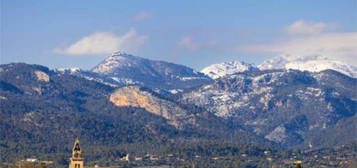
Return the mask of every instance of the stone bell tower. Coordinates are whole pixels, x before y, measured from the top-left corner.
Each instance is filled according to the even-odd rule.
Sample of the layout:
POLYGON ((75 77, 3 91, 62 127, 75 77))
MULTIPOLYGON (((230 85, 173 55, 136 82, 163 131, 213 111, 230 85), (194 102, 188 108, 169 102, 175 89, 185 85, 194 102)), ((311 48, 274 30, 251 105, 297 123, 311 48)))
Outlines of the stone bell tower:
POLYGON ((82 151, 80 147, 80 142, 77 138, 76 140, 72 151, 72 157, 70 159, 70 163, 69 168, 84 168, 84 158, 82 156, 82 151))

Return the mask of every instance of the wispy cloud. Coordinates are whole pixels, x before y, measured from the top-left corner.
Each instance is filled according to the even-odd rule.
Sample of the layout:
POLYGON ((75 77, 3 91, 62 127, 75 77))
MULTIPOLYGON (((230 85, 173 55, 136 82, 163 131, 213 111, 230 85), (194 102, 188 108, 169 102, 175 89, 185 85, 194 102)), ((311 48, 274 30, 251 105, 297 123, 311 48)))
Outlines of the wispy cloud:
POLYGON ((236 49, 239 51, 255 53, 263 53, 279 55, 283 55, 291 57, 301 58, 311 56, 321 56, 327 59, 341 61, 352 65, 356 65, 355 60, 357 57, 357 46, 356 48, 357 40, 357 32, 324 32, 329 29, 333 29, 333 26, 324 23, 312 22, 309 24, 303 21, 296 21, 285 30, 290 34, 296 34, 292 37, 286 37, 282 36, 279 41, 274 41, 275 39, 271 41, 264 44, 255 44, 242 46, 238 46, 236 49))
POLYGON ((138 13, 133 17, 134 22, 135 21, 139 21, 147 19, 152 17, 152 14, 146 11, 142 11, 138 13))
POLYGON ((317 22, 301 20, 297 20, 299 21, 296 21, 287 27, 286 27, 285 31, 289 34, 296 35, 307 35, 318 34, 328 30, 332 30, 337 28, 339 26, 337 25, 324 23, 322 22, 317 22))
POLYGON ((122 50, 131 52, 135 52, 147 39, 149 37, 142 35, 138 34, 135 29, 130 29, 128 32, 121 36, 118 36, 112 33, 106 32, 97 32, 87 36, 74 43, 63 49, 55 49, 54 52, 57 53, 72 55, 93 55, 108 54, 114 51, 118 50, 122 50))
POLYGON ((290 40, 283 41, 270 44, 263 44, 244 46, 238 47, 242 51, 254 52, 267 53, 274 53, 278 55, 288 55, 292 57, 318 56, 322 56, 329 59, 334 60, 338 60, 347 63, 353 64, 357 56, 357 46, 356 48, 357 40, 357 32, 342 32, 340 33, 327 33, 319 35, 312 36, 306 37, 302 37, 290 40))
POLYGON ((213 40, 207 41, 194 41, 192 37, 190 36, 184 36, 179 40, 178 44, 177 42, 178 47, 184 48, 192 51, 204 48, 205 47, 212 47, 217 45, 218 44, 217 42, 213 40))

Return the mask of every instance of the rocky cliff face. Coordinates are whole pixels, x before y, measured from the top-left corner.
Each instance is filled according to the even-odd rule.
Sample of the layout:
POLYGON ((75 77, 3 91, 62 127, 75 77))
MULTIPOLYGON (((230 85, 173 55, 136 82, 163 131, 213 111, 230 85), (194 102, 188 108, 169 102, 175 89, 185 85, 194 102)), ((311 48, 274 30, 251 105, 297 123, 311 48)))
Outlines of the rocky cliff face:
POLYGON ((117 89, 110 95, 109 100, 117 106, 122 107, 135 107, 142 108, 151 113, 159 116, 163 117, 168 120, 170 124, 178 128, 183 127, 183 124, 188 124, 186 119, 190 118, 189 117, 189 113, 185 110, 181 108, 176 104, 172 102, 162 99, 161 99, 153 95, 152 96, 152 92, 141 90, 139 86, 128 86, 122 87, 117 89))

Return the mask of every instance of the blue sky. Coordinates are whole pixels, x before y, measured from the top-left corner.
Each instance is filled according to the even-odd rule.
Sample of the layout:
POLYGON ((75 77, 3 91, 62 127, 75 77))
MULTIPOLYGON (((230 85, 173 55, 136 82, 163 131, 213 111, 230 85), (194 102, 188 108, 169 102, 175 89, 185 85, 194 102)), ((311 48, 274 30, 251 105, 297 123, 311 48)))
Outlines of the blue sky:
MULTIPOLYGON (((110 0, 100 1, 78 0, 74 1, 54 0, 1 0, 1 63, 22 62, 40 64, 53 68, 62 67, 78 67, 89 69, 108 56, 112 50, 123 50, 145 58, 168 61, 200 69, 208 65, 225 61, 238 60, 258 64, 267 59, 282 53, 299 50, 307 37, 319 39, 329 39, 332 35, 342 43, 347 42, 351 36, 356 37, 357 4, 355 0, 301 0, 297 1, 283 0, 263 0, 201 1, 188 0, 174 1, 162 1, 110 0), (300 39, 299 43, 295 42, 296 39, 300 39), (292 46, 283 46, 290 43, 292 46)), ((312 50, 339 51, 347 46, 330 49, 323 45, 312 50)), ((351 59, 351 55, 341 54, 341 58, 345 57, 351 59)), ((357 47, 349 45, 349 51, 357 47)))

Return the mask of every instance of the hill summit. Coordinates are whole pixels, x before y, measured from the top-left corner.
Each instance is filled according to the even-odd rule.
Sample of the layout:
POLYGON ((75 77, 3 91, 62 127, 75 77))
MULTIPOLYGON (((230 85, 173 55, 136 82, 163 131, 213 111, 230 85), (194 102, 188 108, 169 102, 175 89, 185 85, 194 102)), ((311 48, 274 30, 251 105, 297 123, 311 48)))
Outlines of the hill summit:
POLYGON ((154 89, 163 89, 167 90, 180 89, 186 89, 186 88, 198 86, 212 80, 209 77, 188 67, 181 65, 176 64, 163 61, 150 60, 136 56, 120 51, 117 52, 115 52, 104 60, 99 64, 92 69, 91 71, 112 79, 121 83, 128 84, 138 84, 154 89))

